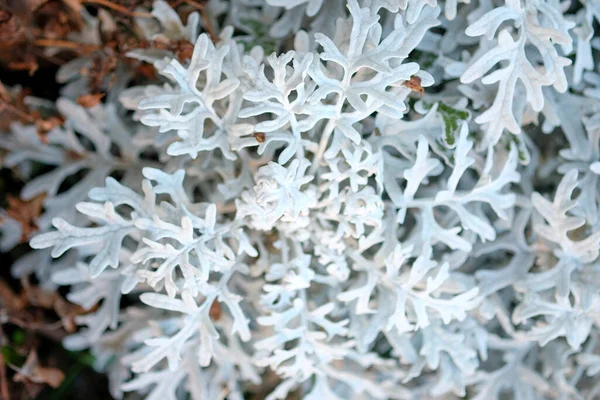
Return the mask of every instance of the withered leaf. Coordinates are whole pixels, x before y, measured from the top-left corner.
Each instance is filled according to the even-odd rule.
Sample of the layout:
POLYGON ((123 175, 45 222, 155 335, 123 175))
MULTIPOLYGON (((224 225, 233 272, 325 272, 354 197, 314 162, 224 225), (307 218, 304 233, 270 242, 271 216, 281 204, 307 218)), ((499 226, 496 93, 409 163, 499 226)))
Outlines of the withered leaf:
POLYGON ((0 280, 0 308, 10 312, 18 311, 22 310, 25 306, 25 302, 14 292, 4 280, 0 280))
POLYGON ((48 140, 46 136, 50 131, 57 127, 62 125, 64 122, 64 118, 60 116, 52 116, 46 119, 40 119, 36 120, 36 125, 37 133, 41 140, 46 144, 48 144, 48 140))
POLYGON ((184 62, 192 58, 193 52, 194 47, 193 44, 187 41, 181 41, 177 43, 177 46, 176 51, 178 59, 180 62, 184 62))
POLYGON ((265 133, 261 132, 257 132, 253 134, 253 137, 260 143, 264 143, 266 139, 265 133))
POLYGON ((80 0, 63 0, 61 1, 74 11, 78 13, 83 9, 83 6, 80 0))
POLYGON ((3 83, 0 80, 0 99, 5 102, 9 102, 10 100, 10 96, 3 83))
POLYGON ((274 232, 269 232, 264 235, 264 239, 263 241, 265 246, 270 252, 279 253, 280 253, 280 249, 278 249, 275 245, 275 243, 279 240, 279 236, 274 232))
POLYGON ((101 99, 106 95, 103 93, 89 93, 91 94, 86 94, 81 96, 77 98, 77 103, 82 106, 87 108, 91 108, 97 105, 101 102, 101 99))
POLYGON ((29 55, 27 55, 25 60, 21 61, 12 61, 8 63, 8 68, 16 71, 28 71, 30 76, 34 75, 37 70, 38 70, 39 66, 35 58, 29 55))
POLYGON ((20 368, 10 365, 17 372, 13 378, 14 382, 29 382, 41 384, 47 384, 53 388, 59 387, 64 379, 64 373, 57 368, 45 367, 40 366, 36 352, 33 349, 29 354, 23 366, 20 368))
POLYGON ((14 14, 8 11, 4 10, 0 10, 0 47, 9 47, 21 39, 21 35, 24 31, 24 27, 20 19, 14 14))
POLYGON ((209 316, 212 320, 216 321, 220 320, 221 316, 221 308, 220 304, 216 299, 211 305, 209 311, 209 316))
POLYGON ((414 76, 411 76, 410 80, 404 82, 404 86, 408 87, 408 88, 417 93, 422 94, 424 93, 424 89, 421 84, 422 82, 421 78, 417 76, 413 75, 414 76))
POLYGON ((6 303, 3 305, 10 313, 10 321, 20 326, 37 329, 56 329, 62 324, 66 332, 71 333, 76 330, 75 317, 95 310, 86 310, 82 307, 76 304, 71 303, 65 299, 56 291, 45 289, 39 286, 31 285, 27 277, 20 279, 23 289, 18 296, 7 285, 0 281, 0 304, 6 303), (55 323, 48 325, 43 322, 37 321, 34 314, 25 310, 30 307, 34 307, 33 311, 38 311, 41 309, 52 310, 59 316, 61 320, 59 325, 55 323), (6 305, 9 301, 10 305, 6 305))
POLYGON ((43 5, 49 2, 51 0, 10 0, 8 1, 10 9, 18 15, 25 19, 30 16, 30 14, 34 12, 38 9, 43 5))
POLYGON ((53 308, 58 315, 61 319, 63 327, 68 333, 72 333, 76 331, 77 327, 75 321, 75 317, 86 313, 86 310, 80 306, 69 302, 60 296, 57 295, 53 304, 53 308))
POLYGON ((29 282, 28 277, 21 278, 21 283, 23 287, 22 298, 29 304, 36 307, 40 307, 50 309, 53 307, 56 297, 59 296, 57 292, 50 290, 45 290, 37 286, 32 286, 29 282))
POLYGON ((27 87, 19 91, 16 96, 9 94, 0 81, 0 130, 6 131, 10 130, 11 123, 17 121, 24 124, 29 124, 36 120, 37 117, 36 112, 31 112, 25 102, 25 98, 31 93, 27 87))
POLYGON ((151 80, 156 78, 157 76, 157 72, 155 68, 152 64, 145 63, 141 63, 137 68, 137 72, 142 76, 147 79, 151 80))
POLYGON ((24 201, 18 198, 11 196, 7 196, 8 207, 6 211, 6 215, 20 223, 22 232, 21 241, 26 242, 30 235, 38 230, 37 220, 41 214, 43 202, 47 194, 43 193, 28 201, 24 201))

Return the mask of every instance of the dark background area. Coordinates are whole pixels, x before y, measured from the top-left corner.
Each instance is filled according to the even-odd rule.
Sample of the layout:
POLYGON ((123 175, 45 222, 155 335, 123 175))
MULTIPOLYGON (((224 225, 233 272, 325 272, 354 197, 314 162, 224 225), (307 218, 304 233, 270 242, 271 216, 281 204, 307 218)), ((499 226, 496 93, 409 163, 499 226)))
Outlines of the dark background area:
MULTIPOLYGON (((88 352, 73 352, 65 350, 60 343, 60 337, 67 335, 62 329, 49 335, 42 331, 20 327, 10 324, 4 324, 2 328, 4 336, 8 339, 7 343, 1 343, 3 356, 6 362, 23 363, 28 347, 35 347, 41 366, 58 368, 66 375, 59 388, 52 388, 46 385, 42 386, 40 392, 34 397, 35 392, 41 387, 27 388, 25 384, 12 382, 14 372, 7 364, 6 371, 9 386, 10 400, 24 399, 57 400, 61 399, 86 400, 103 400, 112 398, 108 392, 108 382, 106 376, 97 372, 92 368, 93 356, 88 352)), ((18 85, 31 90, 31 95, 55 101, 59 94, 60 86, 54 79, 58 66, 42 66, 31 77, 27 71, 15 71, 4 68, 0 69, 0 81, 7 87, 18 85)), ((15 259, 31 250, 27 244, 22 244, 7 253, 0 252, 0 278, 16 292, 22 290, 22 284, 11 276, 11 266, 15 259)), ((24 182, 11 170, 2 167, 0 171, 0 208, 7 207, 7 196, 18 197, 24 182)), ((33 313, 43 312, 46 319, 50 321, 60 318, 47 310, 32 310, 33 313)), ((35 278, 31 277, 31 284, 36 285, 35 278)))
MULTIPOLYGON (((10 322, 0 325, 0 355, 4 362, 0 367, 4 379, 0 380, 3 389, 0 393, 0 400, 32 399, 51 400, 67 399, 80 400, 102 400, 112 398, 108 392, 108 382, 106 376, 97 372, 92 368, 93 356, 88 352, 73 352, 65 350, 61 344, 61 339, 68 334, 58 323, 58 329, 43 330, 33 326, 19 326, 10 322), (60 386, 53 388, 49 386, 27 382, 15 382, 15 367, 21 367, 32 350, 37 353, 40 366, 59 369, 65 375, 60 386), (3 397, 8 389, 9 399, 3 397)), ((7 88, 18 86, 27 89, 32 96, 53 100, 59 96, 60 85, 54 79, 59 66, 50 62, 39 61, 39 68, 31 75, 29 71, 10 68, 10 62, 16 57, 22 59, 25 48, 12 45, 13 35, 3 27, 2 22, 13 15, 15 4, 20 6, 28 0, 0 0, 0 45, 0 74, 0 82, 7 88)), ((23 283, 11 276, 11 266, 16 259, 26 252, 31 251, 27 243, 22 243, 9 252, 0 252, 0 281, 11 289, 17 295, 23 292, 23 283)), ((8 205, 6 199, 10 196, 17 198, 24 183, 14 171, 2 167, 0 171, 0 208, 5 209, 8 205)), ((29 305, 22 313, 47 322, 55 327, 60 318, 53 310, 29 305)), ((6 294, 4 288, 0 293, 0 312, 5 313, 6 294)), ((34 286, 38 284, 32 276, 29 283, 34 286)), ((9 113, 1 112, 0 118, 7 118, 9 113)), ((11 132, 0 132, 1 136, 11 132)), ((64 297, 65 293, 59 293, 64 297)))

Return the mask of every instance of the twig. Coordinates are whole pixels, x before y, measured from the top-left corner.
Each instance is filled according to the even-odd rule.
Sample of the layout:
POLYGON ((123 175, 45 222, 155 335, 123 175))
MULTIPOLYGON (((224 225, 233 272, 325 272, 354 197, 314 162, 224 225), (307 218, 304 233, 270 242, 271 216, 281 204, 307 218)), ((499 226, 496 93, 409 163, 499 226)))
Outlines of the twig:
POLYGON ((237 211, 237 208, 235 203, 232 203, 228 204, 224 204, 226 205, 221 204, 217 206, 217 211, 220 215, 221 214, 233 213, 237 211))
POLYGON ((205 28, 211 39, 214 44, 220 39, 214 32, 210 23, 206 9, 205 5, 197 2, 193 0, 182 0, 187 4, 197 8, 200 12, 205 26, 205 28))
POLYGON ((6 366, 5 362, 4 357, 1 353, 0 356, 0 385, 1 389, 0 393, 1 393, 3 399, 7 399, 10 400, 10 396, 7 378, 6 373, 6 366))
POLYGON ((3 101, 8 102, 10 101, 10 96, 1 80, 0 82, 0 97, 3 101))
POLYGON ((66 40, 48 39, 43 38, 41 39, 37 39, 33 41, 34 45, 42 47, 58 47, 70 49, 78 51, 90 52, 92 51, 99 50, 99 47, 92 45, 74 42, 66 40))
POLYGON ((191 0, 182 0, 177 2, 177 3, 184 2, 187 4, 197 8, 201 10, 205 9, 205 4, 198 3, 197 1, 191 0))
POLYGON ((66 62, 54 56, 50 56, 45 54, 43 54, 43 52, 38 50, 38 51, 33 50, 32 53, 36 55, 41 58, 45 59, 54 64, 60 66, 60 65, 64 65, 66 62))
POLYGON ((31 116, 9 103, 4 100, 0 100, 0 111, 4 110, 12 113, 18 117, 30 123, 34 123, 35 119, 31 116))
MULTIPOLYGON (((2 398, 5 399, 10 400, 10 395, 7 378, 6 373, 6 366, 3 354, 0 353, 0 393, 2 398)), ((0 337, 4 337, 4 333, 0 324, 0 337)))
POLYGON ((218 400, 222 400, 226 399, 229 394, 230 394, 230 390, 229 387, 224 387, 221 392, 218 396, 218 400))
POLYGON ((9 322, 22 328, 35 330, 46 331, 51 331, 59 329, 63 326, 62 322, 60 320, 50 324, 40 324, 38 323, 25 321, 16 317, 8 315, 8 320, 9 322))
POLYGON ((108 0, 81 0, 81 3, 86 4, 93 4, 100 5, 133 17, 150 18, 155 18, 151 13, 131 11, 125 7, 121 5, 115 4, 108 0))

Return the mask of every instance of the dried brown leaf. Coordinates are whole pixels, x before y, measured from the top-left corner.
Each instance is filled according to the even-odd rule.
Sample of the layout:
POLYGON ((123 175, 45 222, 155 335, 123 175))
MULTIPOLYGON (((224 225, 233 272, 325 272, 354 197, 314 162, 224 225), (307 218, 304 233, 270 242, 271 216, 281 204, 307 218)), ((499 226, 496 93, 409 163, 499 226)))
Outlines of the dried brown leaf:
POLYGON ((34 57, 30 55, 26 55, 26 59, 22 61, 12 61, 8 63, 8 68, 17 71, 28 71, 30 76, 34 75, 39 68, 39 64, 34 57))
POLYGON ((54 305, 56 297, 59 296, 57 292, 48 290, 45 290, 38 286, 32 286, 26 277, 21 279, 21 283, 23 287, 22 296, 29 304, 35 307, 41 307, 47 309, 52 309, 54 305))
POLYGON ((184 62, 192 58, 194 47, 192 43, 184 40, 177 42, 176 45, 175 51, 177 55, 177 57, 180 62, 184 62))
POLYGON ((21 224, 21 230, 22 232, 21 241, 26 242, 30 235, 38 230, 37 220, 41 214, 43 202, 47 194, 43 193, 28 201, 24 201, 18 198, 11 196, 7 196, 8 208, 6 212, 7 215, 21 224))
POLYGON ((23 310, 26 304, 19 295, 14 292, 4 280, 0 280, 0 308, 5 310, 9 312, 14 312, 23 310))
POLYGON ((79 0, 63 0, 61 1, 75 12, 78 13, 80 13, 83 8, 83 6, 79 0))
POLYGON ((253 137, 260 143, 264 143, 266 139, 265 134, 266 133, 261 132, 257 132, 253 134, 253 137))
POLYGON ((48 140, 46 135, 52 130, 57 127, 61 126, 64 122, 64 118, 60 116, 52 116, 46 119, 37 119, 35 124, 36 124, 37 133, 41 140, 46 144, 48 144, 48 140))
POLYGON ((6 374, 6 363, 3 354, 0 353, 0 394, 2 399, 10 399, 10 392, 8 380, 6 374))
POLYGON ((145 63, 141 63, 137 68, 137 72, 143 77, 149 80, 155 80, 157 76, 157 72, 155 67, 151 64, 145 63))
POLYGON ((269 232, 264 235, 264 239, 263 242, 265 246, 270 252, 279 253, 280 253, 280 249, 278 249, 275 245, 275 243, 279 240, 279 236, 274 232, 269 232))
POLYGON ((404 86, 408 87, 408 88, 417 93, 422 94, 424 93, 424 89, 421 84, 422 82, 421 78, 417 76, 413 75, 409 80, 404 82, 404 86))
POLYGON ((138 12, 129 10, 128 8, 122 5, 109 0, 81 0, 81 3, 99 5, 113 10, 118 12, 132 17, 149 18, 153 18, 153 14, 146 12, 138 12))
POLYGON ((71 303, 60 296, 56 295, 53 308, 57 314, 61 319, 64 328, 68 333, 72 333, 76 331, 77 327, 75 321, 75 317, 79 315, 85 314, 87 312, 85 309, 78 305, 71 303))
POLYGON ((20 295, 22 302, 26 305, 30 305, 34 307, 52 310, 61 318, 62 325, 68 333, 73 333, 76 329, 76 325, 74 320, 76 316, 84 314, 89 311, 78 305, 71 303, 63 298, 58 292, 44 289, 39 286, 34 286, 30 284, 28 278, 26 277, 21 279, 21 283, 23 290, 20 295))
POLYGON ((11 10, 21 16, 26 18, 26 17, 40 8, 40 7, 49 2, 49 0, 9 0, 8 2, 11 10))
POLYGON ((9 47, 13 45, 21 39, 21 35, 25 29, 23 22, 14 13, 4 10, 0 10, 0 48, 4 48, 9 47))
POLYGON ((13 122, 19 122, 25 124, 29 124, 35 121, 37 116, 30 111, 24 100, 31 92, 26 88, 20 91, 16 96, 9 94, 9 93, 0 81, 0 131, 8 131, 13 122))
POLYGON ((220 304, 216 299, 211 305, 209 311, 209 316, 212 320, 217 321, 219 321, 221 317, 221 308, 220 304))
POLYGON ((13 378, 13 381, 18 382, 28 382, 40 384, 47 384, 53 388, 59 387, 64 379, 64 373, 57 368, 45 367, 40 366, 36 352, 33 349, 29 354, 23 366, 21 368, 10 366, 17 372, 13 378))
POLYGON ((104 96, 105 96, 105 93, 89 93, 91 94, 86 94, 81 96, 77 98, 77 103, 82 106, 87 108, 91 108, 99 104, 104 96))

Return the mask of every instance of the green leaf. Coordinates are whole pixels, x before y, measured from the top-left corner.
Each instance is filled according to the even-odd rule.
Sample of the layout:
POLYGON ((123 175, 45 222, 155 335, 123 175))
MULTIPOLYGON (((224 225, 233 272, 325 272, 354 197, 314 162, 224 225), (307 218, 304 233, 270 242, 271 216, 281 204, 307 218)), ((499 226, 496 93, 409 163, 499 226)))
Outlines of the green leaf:
POLYGON ((11 342, 15 344, 13 345, 20 346, 25 342, 26 336, 26 335, 24 331, 20 329, 17 329, 12 333, 11 338, 11 342))
POLYGON ((459 122, 466 121, 470 118, 470 113, 465 110, 460 110, 452 107, 442 102, 439 102, 437 111, 442 118, 445 128, 445 133, 443 139, 444 144, 449 148, 453 148, 456 144, 456 140, 455 136, 458 130, 459 122))
POLYGON ((256 46, 262 47, 264 50, 264 54, 268 55, 276 51, 276 45, 275 41, 271 38, 268 32, 268 25, 263 23, 259 21, 248 18, 241 18, 240 23, 250 30, 252 35, 252 40, 247 41, 243 43, 246 50, 248 50, 256 46))
POLYGON ((1 351, 2 355, 7 363, 20 367, 25 361, 25 357, 17 352, 14 347, 7 345, 1 347, 1 351))

